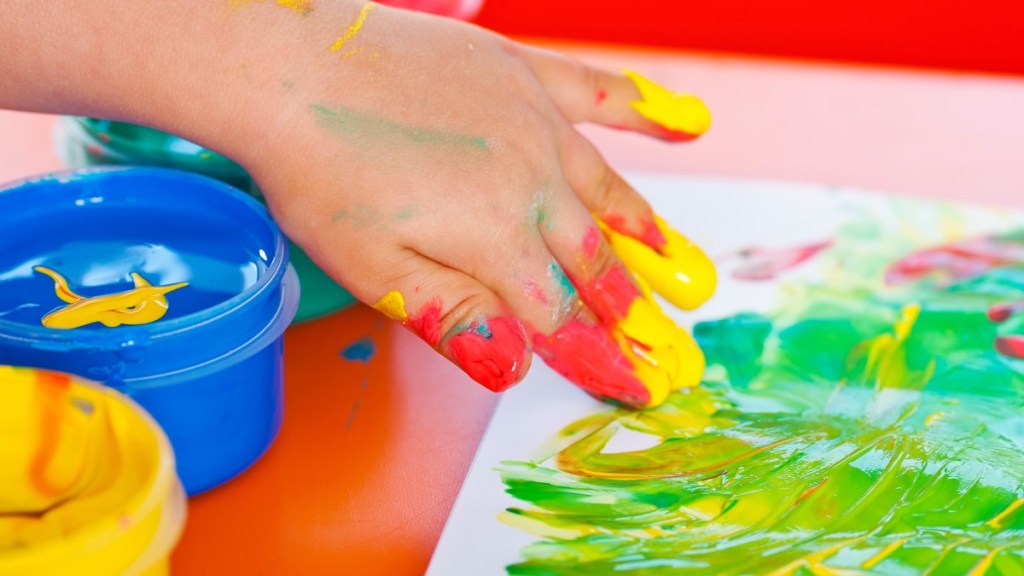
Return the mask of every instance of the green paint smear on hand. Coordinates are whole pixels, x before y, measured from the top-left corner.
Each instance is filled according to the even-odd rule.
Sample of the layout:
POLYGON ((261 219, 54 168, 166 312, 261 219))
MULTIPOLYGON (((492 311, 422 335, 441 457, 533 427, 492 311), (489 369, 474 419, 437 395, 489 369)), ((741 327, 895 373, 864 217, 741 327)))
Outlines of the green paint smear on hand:
POLYGON ((331 132, 347 136, 366 138, 405 140, 417 143, 444 146, 465 147, 486 150, 488 146, 486 138, 470 136, 453 132, 410 126, 354 110, 344 106, 331 107, 319 104, 311 104, 308 109, 322 128, 331 132))
POLYGON ((537 462, 503 462, 498 469, 509 494, 526 504, 503 513, 504 522, 543 538, 522 550, 524 561, 507 567, 509 574, 549 575, 634 574, 1024 574, 1024 362, 1000 355, 992 345, 997 336, 1021 331, 1021 320, 992 324, 985 315, 990 305, 1023 296, 1024 266, 1004 264, 949 284, 924 279, 914 285, 886 288, 879 281, 887 263, 906 254, 888 249, 906 244, 864 228, 848 227, 820 263, 826 282, 790 287, 788 303, 770 317, 747 313, 698 325, 694 331, 708 357, 709 371, 701 388, 672 395, 662 407, 642 412, 610 411, 571 424, 545 448, 537 462), (641 439, 642 450, 604 452, 609 442, 621 434, 641 439))

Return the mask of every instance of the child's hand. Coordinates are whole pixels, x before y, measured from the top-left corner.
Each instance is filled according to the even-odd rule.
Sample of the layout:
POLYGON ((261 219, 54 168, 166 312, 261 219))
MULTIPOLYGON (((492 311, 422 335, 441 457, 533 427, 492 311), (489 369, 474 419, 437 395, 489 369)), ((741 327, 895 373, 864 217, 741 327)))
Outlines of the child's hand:
MULTIPOLYGON (((405 324, 484 386, 500 392, 521 379, 529 366, 532 346, 554 367, 592 393, 633 405, 659 404, 671 387, 697 384, 704 362, 691 338, 673 324, 638 290, 598 229, 593 216, 659 249, 666 243, 646 202, 607 166, 593 147, 571 126, 574 121, 592 121, 674 139, 687 138, 646 119, 629 105, 641 99, 635 83, 625 76, 599 72, 553 54, 531 49, 465 24, 377 6, 333 20, 338 31, 363 18, 359 31, 333 53, 320 41, 319 75, 294 80, 290 119, 260 152, 245 159, 287 233, 359 298, 405 324)), ((709 265, 701 263, 698 291, 702 300, 714 285, 709 265)), ((704 108, 696 107, 693 122, 701 132, 704 108)))
POLYGON ((162 86, 150 105, 170 109, 162 114, 121 114, 183 135, 235 158, 253 174, 283 230, 357 297, 405 324, 480 383, 500 392, 525 376, 533 348, 556 369, 594 395, 633 406, 658 405, 672 389, 698 384, 704 360, 692 338, 668 319, 611 250, 606 236, 635 271, 677 306, 694 307, 711 295, 715 281, 712 265, 695 247, 655 218, 646 202, 612 170, 571 124, 589 121, 676 141, 694 138, 708 127, 707 110, 693 97, 674 95, 640 78, 597 71, 555 54, 529 48, 465 23, 357 2, 307 3, 290 1, 223 6, 214 18, 221 33, 214 86, 202 86, 208 72, 202 64, 190 76, 168 57, 165 83, 207 92, 206 99, 169 103, 173 90, 162 86))

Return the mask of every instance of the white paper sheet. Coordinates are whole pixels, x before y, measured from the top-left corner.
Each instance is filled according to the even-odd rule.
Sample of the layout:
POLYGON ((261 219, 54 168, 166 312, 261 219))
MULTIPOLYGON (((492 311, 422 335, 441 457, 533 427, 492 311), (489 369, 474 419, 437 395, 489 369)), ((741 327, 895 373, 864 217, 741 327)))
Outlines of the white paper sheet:
MULTIPOLYGON (((729 276, 733 261, 722 257, 753 246, 780 247, 799 246, 831 238, 845 220, 865 211, 887 228, 901 225, 901 219, 933 216, 938 209, 916 210, 926 204, 879 194, 815 185, 636 174, 626 178, 649 199, 657 212, 719 262, 719 288, 711 301, 697 311, 686 313, 665 308, 683 327, 698 321, 726 316, 742 311, 770 311, 778 293, 778 282, 739 282, 729 276)), ((505 566, 519 561, 519 549, 537 538, 498 522, 497 514, 518 502, 504 493, 504 486, 493 467, 503 460, 528 460, 537 448, 566 425, 586 415, 609 409, 592 399, 537 360, 525 381, 503 395, 452 511, 427 572, 429 576, 479 576, 505 573, 505 566)), ((963 234, 997 231, 1022 221, 1018 214, 963 205, 947 205, 965 218, 968 227, 963 234)), ((783 282, 814 272, 814 266, 806 263, 782 276, 783 282)))

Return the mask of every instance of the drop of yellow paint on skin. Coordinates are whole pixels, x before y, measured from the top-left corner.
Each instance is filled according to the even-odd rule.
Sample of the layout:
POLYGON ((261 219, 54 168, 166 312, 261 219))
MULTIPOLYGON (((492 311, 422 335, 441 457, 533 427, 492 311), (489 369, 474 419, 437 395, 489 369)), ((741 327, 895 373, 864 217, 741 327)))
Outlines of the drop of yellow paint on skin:
POLYGON ((405 307, 404 298, 400 292, 396 290, 391 290, 376 303, 373 307, 390 318, 397 321, 406 322, 408 317, 405 307))
POLYGON ((376 5, 372 2, 367 2, 363 6, 354 23, 330 46, 330 50, 335 52, 339 50, 343 47, 358 34, 366 20, 369 13, 376 5))
POLYGON ((711 126, 711 115, 706 105, 696 96, 684 93, 674 93, 633 71, 627 70, 623 73, 632 81, 640 92, 642 99, 631 103, 631 107, 646 118, 669 130, 681 132, 696 136, 705 133, 711 126))

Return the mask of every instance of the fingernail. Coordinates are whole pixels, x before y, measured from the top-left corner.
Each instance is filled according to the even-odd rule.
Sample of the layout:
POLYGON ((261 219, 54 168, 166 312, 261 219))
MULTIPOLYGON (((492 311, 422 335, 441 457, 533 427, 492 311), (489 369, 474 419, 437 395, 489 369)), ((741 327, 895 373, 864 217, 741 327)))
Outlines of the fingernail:
POLYGON ((711 115, 706 105, 696 96, 684 93, 675 93, 633 71, 627 70, 623 73, 633 81, 641 95, 641 100, 631 103, 631 107, 645 118, 659 125, 668 132, 662 136, 670 140, 686 140, 694 138, 706 132, 711 126, 711 115))
POLYGON ((554 370, 597 399, 634 408, 642 408, 651 405, 652 394, 647 387, 634 373, 633 366, 622 351, 619 343, 614 340, 603 326, 585 323, 578 320, 571 320, 549 336, 537 332, 533 337, 534 351, 554 370))
POLYGON ((481 322, 477 322, 447 338, 444 344, 447 348, 451 357, 470 377, 490 390, 496 392, 502 392, 517 383, 525 373, 528 367, 528 356, 527 338, 523 325, 518 319, 507 317, 498 317, 481 322))
POLYGON ((606 223, 599 221, 599 225, 613 250, 626 266, 646 281, 651 288, 675 306, 685 310, 691 310, 701 305, 711 297, 717 285, 717 275, 713 263, 699 247, 659 218, 655 216, 655 224, 665 240, 658 250, 641 241, 617 231, 606 223))

